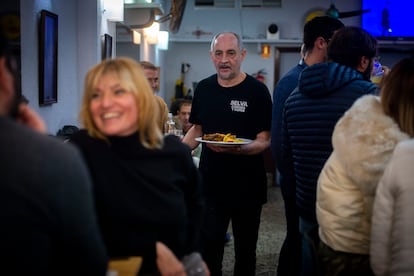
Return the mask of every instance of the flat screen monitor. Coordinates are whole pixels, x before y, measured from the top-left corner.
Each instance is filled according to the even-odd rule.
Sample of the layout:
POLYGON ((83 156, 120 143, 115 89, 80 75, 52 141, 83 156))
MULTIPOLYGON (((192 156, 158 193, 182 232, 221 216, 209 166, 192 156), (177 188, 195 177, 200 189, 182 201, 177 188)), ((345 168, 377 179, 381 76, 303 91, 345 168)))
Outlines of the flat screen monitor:
POLYGON ((370 11, 363 14, 361 21, 362 22, 361 27, 373 35, 379 40, 406 41, 414 41, 414 0, 362 0, 362 9, 366 9, 370 11))

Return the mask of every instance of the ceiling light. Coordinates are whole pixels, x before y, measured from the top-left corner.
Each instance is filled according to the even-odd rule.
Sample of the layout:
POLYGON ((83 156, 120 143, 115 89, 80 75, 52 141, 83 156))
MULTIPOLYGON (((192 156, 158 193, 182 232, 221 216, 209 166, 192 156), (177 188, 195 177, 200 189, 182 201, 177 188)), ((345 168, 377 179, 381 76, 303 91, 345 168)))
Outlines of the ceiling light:
POLYGON ((159 23, 155 22, 151 25, 151 26, 144 29, 144 35, 145 41, 149 44, 157 44, 158 42, 158 38, 160 26, 159 23))
POLYGON ((261 57, 264 58, 269 58, 271 55, 271 46, 268 44, 262 44, 261 47, 261 57))
POLYGON ((133 42, 133 43, 137 45, 141 44, 141 36, 140 32, 136 30, 132 30, 133 42))
POLYGON ((158 42, 157 46, 159 50, 168 50, 169 32, 167 31, 159 31, 158 36, 158 42))

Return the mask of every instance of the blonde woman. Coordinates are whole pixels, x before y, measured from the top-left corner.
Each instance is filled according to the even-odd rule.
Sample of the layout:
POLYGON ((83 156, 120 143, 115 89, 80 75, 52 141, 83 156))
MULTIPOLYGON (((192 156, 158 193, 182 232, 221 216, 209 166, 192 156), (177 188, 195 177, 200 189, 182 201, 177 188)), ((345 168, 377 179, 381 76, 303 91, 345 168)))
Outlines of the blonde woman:
POLYGON ((143 264, 140 274, 185 275, 184 267, 180 260, 183 256, 196 251, 197 241, 203 204, 200 192, 200 180, 197 169, 192 160, 190 149, 174 136, 163 136, 157 123, 159 119, 156 100, 140 65, 127 57, 106 60, 90 69, 86 76, 81 113, 81 119, 84 129, 75 134, 71 139, 81 150, 93 177, 98 219, 105 243, 110 257, 138 255, 143 257, 143 264))
POLYGON ((371 96, 364 96, 358 100, 354 104, 337 123, 332 138, 333 152, 325 164, 318 181, 316 210, 319 227, 319 235, 321 240, 320 253, 323 275, 373 275, 369 262, 372 208, 378 183, 387 165, 396 146, 399 142, 414 136, 414 68, 412 60, 404 60, 393 68, 384 81, 379 97, 371 96))

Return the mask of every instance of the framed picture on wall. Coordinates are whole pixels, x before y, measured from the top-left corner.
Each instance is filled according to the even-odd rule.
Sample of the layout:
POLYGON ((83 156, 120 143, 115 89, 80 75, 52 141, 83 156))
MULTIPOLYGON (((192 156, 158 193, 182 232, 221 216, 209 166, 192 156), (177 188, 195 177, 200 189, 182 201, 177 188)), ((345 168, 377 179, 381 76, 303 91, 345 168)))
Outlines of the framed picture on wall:
POLYGON ((58 80, 57 75, 58 59, 58 15, 43 9, 40 13, 39 36, 39 105, 42 106, 49 105, 57 102, 57 84, 58 80))
POLYGON ((102 53, 102 60, 107 59, 112 57, 112 36, 111 36, 108 34, 104 34, 103 38, 102 53))

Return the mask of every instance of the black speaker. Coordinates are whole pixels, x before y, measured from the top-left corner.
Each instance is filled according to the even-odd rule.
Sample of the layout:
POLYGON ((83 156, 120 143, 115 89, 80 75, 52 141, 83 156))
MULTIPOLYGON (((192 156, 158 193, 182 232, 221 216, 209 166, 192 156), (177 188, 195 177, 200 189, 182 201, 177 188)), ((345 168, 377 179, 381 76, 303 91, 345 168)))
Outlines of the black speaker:
POLYGON ((267 39, 270 40, 278 40, 279 38, 279 27, 274 23, 272 23, 268 26, 267 31, 267 39))

